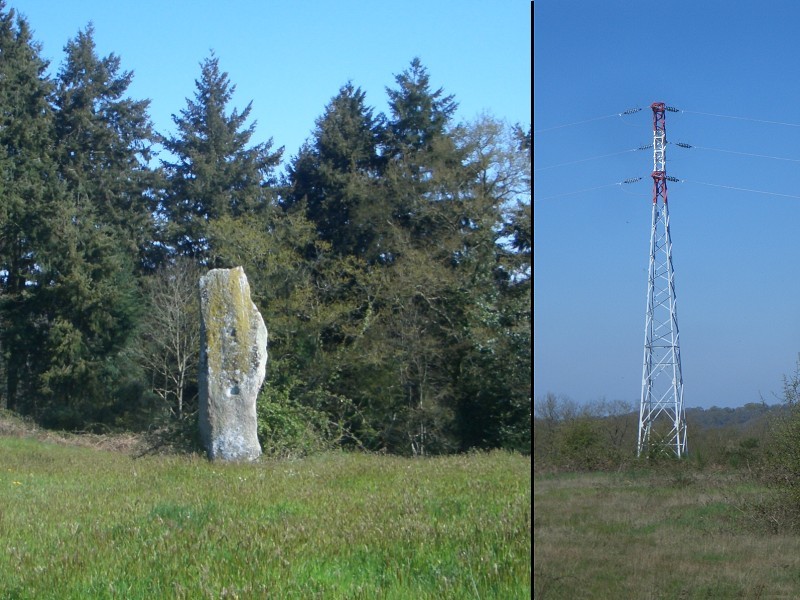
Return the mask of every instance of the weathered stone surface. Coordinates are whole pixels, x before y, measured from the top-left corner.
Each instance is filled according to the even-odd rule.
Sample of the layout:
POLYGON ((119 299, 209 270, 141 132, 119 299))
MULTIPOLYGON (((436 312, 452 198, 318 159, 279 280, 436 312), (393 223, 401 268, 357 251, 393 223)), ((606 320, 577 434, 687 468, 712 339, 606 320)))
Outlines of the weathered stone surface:
POLYGON ((267 356, 267 330, 260 314, 251 299, 249 284, 242 267, 231 269, 214 269, 200 279, 201 317, 201 344, 199 378, 199 416, 201 437, 210 459, 233 461, 256 459, 262 452, 257 436, 256 400, 265 376, 267 356))

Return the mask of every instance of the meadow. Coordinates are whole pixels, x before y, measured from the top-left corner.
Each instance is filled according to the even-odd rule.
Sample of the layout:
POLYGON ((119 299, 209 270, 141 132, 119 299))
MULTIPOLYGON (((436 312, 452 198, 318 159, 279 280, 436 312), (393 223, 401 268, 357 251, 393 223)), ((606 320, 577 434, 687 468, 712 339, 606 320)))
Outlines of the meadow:
POLYGON ((399 598, 531 598, 531 457, 499 452, 416 459, 356 453, 327 453, 297 460, 262 460, 248 464, 218 464, 196 455, 141 455, 19 436, 0 436, 0 599, 95 598, 399 598))
POLYGON ((629 468, 615 472, 538 474, 534 477, 534 597, 541 600, 553 599, 626 598, 646 599, 743 598, 800 598, 800 538, 769 488, 748 473, 733 469, 696 469, 686 462, 658 467, 629 468))

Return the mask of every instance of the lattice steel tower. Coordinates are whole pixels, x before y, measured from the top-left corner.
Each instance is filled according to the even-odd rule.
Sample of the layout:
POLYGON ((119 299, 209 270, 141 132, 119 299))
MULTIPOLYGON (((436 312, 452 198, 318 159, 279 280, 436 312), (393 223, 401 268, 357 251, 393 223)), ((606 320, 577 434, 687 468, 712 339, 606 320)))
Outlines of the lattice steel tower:
POLYGON ((683 402, 683 391, 672 252, 667 194, 667 180, 675 180, 666 175, 666 139, 665 112, 671 109, 656 101, 651 106, 653 113, 653 193, 648 284, 642 384, 637 452, 639 456, 653 452, 664 452, 681 457, 686 454, 686 426, 683 402))

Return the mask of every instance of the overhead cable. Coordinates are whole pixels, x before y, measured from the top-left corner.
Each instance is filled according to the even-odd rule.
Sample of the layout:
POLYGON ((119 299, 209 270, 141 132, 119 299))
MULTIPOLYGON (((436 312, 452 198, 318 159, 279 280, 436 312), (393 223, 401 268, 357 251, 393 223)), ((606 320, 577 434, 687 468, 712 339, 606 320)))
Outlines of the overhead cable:
POLYGON ((679 147, 689 149, 696 149, 746 156, 793 162, 800 162, 800 159, 767 155, 737 151, 715 148, 696 146, 681 142, 673 144, 679 147))
POLYGON ((572 126, 579 125, 595 121, 607 119, 615 117, 620 117, 634 114, 642 110, 641 108, 631 108, 622 112, 588 119, 580 121, 568 123, 546 128, 537 130, 532 133, 536 134, 572 126))
POLYGON ((755 122, 778 125, 794 127, 800 127, 800 123, 796 123, 768 120, 750 117, 736 116, 721 114, 688 110, 679 110, 683 113, 693 114, 723 118, 755 122))
POLYGON ((618 182, 574 191, 540 198, 537 198, 534 194, 534 200, 541 201, 564 197, 601 189, 635 183, 641 180, 641 177, 634 177, 636 178, 631 178, 618 182))
POLYGON ((800 199, 800 195, 795 195, 747 188, 704 182, 680 179, 676 182, 685 183, 689 183, 708 186, 734 190, 739 191, 748 192, 781 197, 800 199))
POLYGON ((642 146, 644 147, 635 148, 612 153, 566 162, 554 165, 551 165, 534 169, 534 172, 551 169, 594 160, 614 156, 645 149, 652 146, 642 146))

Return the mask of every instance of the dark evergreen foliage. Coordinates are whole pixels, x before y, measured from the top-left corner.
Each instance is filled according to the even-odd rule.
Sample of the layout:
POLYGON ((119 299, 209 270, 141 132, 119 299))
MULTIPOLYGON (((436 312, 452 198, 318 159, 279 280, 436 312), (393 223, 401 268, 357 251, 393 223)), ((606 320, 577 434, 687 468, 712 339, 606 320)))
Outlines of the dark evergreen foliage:
POLYGON ((42 328, 38 319, 34 289, 39 273, 38 264, 42 257, 42 247, 49 239, 49 218, 62 191, 56 175, 56 165, 52 155, 53 117, 48 99, 52 89, 52 83, 46 76, 47 63, 39 56, 39 47, 33 42, 28 24, 0 0, 0 131, 0 346, 3 362, 0 372, 4 380, 4 402, 10 408, 27 412, 30 408, 33 389, 31 357, 34 349, 41 345, 42 328))
POLYGON ((315 225, 320 238, 328 243, 337 254, 363 256, 371 242, 371 232, 374 226, 369 220, 370 214, 369 205, 375 201, 378 193, 377 184, 381 162, 378 143, 382 118, 373 116, 373 109, 366 105, 364 92, 349 83, 340 89, 339 94, 331 100, 322 117, 317 120, 312 141, 306 143, 288 169, 291 187, 283 203, 288 209, 303 205, 308 219, 315 225))
POLYGON ((455 98, 432 86, 427 70, 416 57, 387 90, 389 113, 376 115, 360 88, 347 82, 325 108, 308 140, 288 165, 284 182, 276 176, 283 149, 272 151, 272 140, 257 143, 249 103, 243 110, 231 109, 235 87, 213 54, 201 63, 194 95, 174 118, 175 133, 156 136, 147 115, 148 101, 128 97, 132 77, 117 56, 98 57, 91 24, 66 44, 63 63, 52 81, 26 23, 0 2, 0 271, 0 403, 50 426, 74 429, 192 422, 196 387, 190 345, 166 343, 158 337, 174 331, 180 339, 190 339, 195 326, 185 316, 195 311, 191 280, 204 268, 243 265, 271 335, 268 380, 262 395, 262 433, 291 424, 293 432, 273 439, 275 452, 288 453, 332 445, 421 455, 496 446, 531 451, 530 351, 530 133, 485 116, 467 124, 454 124, 455 98), (165 148, 160 167, 152 165, 157 141, 165 148))
POLYGON ((167 190, 161 206, 161 213, 167 224, 166 241, 177 254, 195 258, 206 265, 210 252, 207 227, 210 221, 227 216, 236 217, 259 211, 265 204, 265 188, 272 183, 272 171, 280 162, 282 149, 272 153, 272 140, 248 147, 257 123, 246 124, 251 111, 250 103, 240 113, 237 109, 227 112, 236 87, 230 83, 228 74, 220 70, 218 59, 213 54, 201 63, 201 76, 196 82, 195 98, 187 100, 187 107, 172 117, 179 133, 162 138, 164 146, 176 159, 164 161, 167 183, 167 190))
POLYGON ((54 98, 58 169, 69 194, 79 203, 88 199, 95 214, 94 219, 114 229, 116 237, 126 245, 121 250, 143 261, 153 240, 152 210, 154 189, 157 185, 157 174, 148 167, 155 136, 147 112, 149 100, 134 100, 125 96, 133 77, 132 72, 121 72, 121 59, 114 55, 103 58, 97 56, 93 37, 94 31, 91 24, 65 46, 65 60, 58 74, 56 92, 54 98))

